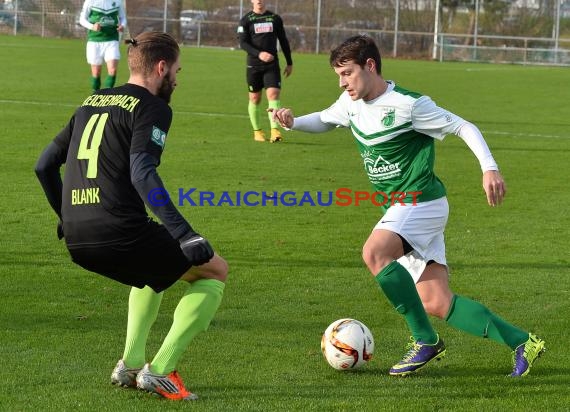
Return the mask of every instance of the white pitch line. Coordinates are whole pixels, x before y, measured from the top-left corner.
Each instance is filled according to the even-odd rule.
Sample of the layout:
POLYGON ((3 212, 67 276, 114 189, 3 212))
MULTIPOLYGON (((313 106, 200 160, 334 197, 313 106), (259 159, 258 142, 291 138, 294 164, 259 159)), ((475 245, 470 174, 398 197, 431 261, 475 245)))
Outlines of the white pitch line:
POLYGON ((506 70, 506 68, 502 68, 498 67, 498 68, 487 67, 485 68, 465 68, 464 70, 468 72, 473 72, 492 71, 502 71, 506 70))
POLYGON ((244 118, 248 118, 248 115, 242 114, 219 113, 194 112, 190 111, 178 111, 173 108, 173 112, 177 114, 190 115, 202 116, 213 117, 223 117, 244 118))
MULTIPOLYGON (((32 105, 49 106, 66 107, 70 107, 74 108, 79 106, 79 104, 56 103, 52 102, 28 101, 14 100, 10 100, 0 99, 0 104, 9 104, 32 105)), ((205 116, 210 117, 228 117, 243 118, 247 118, 248 116, 244 114, 216 113, 199 112, 187 111, 179 111, 174 108, 173 107, 173 111, 178 114, 185 115, 205 116)))
POLYGON ((42 45, 18 44, 14 43, 13 43, 0 43, 0 47, 5 48, 13 47, 18 48, 28 48, 35 49, 39 48, 44 49, 68 49, 68 46, 64 46, 64 45, 60 46, 48 45, 50 46, 42 45))
POLYGON ((570 138, 570 136, 568 135, 550 135, 546 134, 526 133, 518 133, 498 131, 486 131, 482 130, 483 135, 490 134, 507 136, 518 137, 527 137, 550 138, 556 138, 565 139, 570 138))
POLYGON ((79 105, 75 104, 56 103, 48 102, 31 101, 9 100, 0 100, 0 103, 7 104, 12 104, 33 105, 51 106, 66 107, 76 107, 79 105))
MULTIPOLYGON (((565 139, 570 138, 570 135, 555 135, 531 133, 521 133, 498 131, 484 130, 482 134, 489 134, 509 136, 513 137, 544 138, 552 138, 565 139)), ((50 102, 30 101, 12 100, 0 99, 0 104, 10 104, 33 105, 68 107, 77 107, 77 104, 58 103, 50 102)), ((178 111, 173 108, 173 111, 178 114, 185 115, 189 115, 209 117, 222 117, 243 118, 247 118, 248 116, 244 114, 214 113, 186 111, 178 111)))

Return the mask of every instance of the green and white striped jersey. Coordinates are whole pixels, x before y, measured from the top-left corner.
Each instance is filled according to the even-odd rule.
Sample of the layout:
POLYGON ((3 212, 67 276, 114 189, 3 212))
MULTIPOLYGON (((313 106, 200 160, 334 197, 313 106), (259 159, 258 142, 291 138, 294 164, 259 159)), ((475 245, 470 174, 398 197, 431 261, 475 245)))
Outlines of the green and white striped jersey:
POLYGON ((88 41, 98 42, 113 41, 119 40, 119 33, 116 28, 120 24, 126 27, 126 15, 122 4, 122 0, 85 0, 80 17, 80 22, 84 27, 88 28, 88 41), (95 31, 91 29, 92 25, 98 22, 101 26, 101 31, 95 31))
POLYGON ((351 129, 361 155, 365 171, 375 189, 388 195, 406 193, 402 199, 407 203, 430 201, 445 196, 446 192, 443 184, 434 173, 434 162, 435 154, 434 139, 442 140, 447 134, 455 134, 466 121, 460 117, 439 107, 428 97, 396 86, 394 82, 388 81, 388 87, 385 93, 371 101, 358 100, 354 102, 345 91, 334 104, 320 113, 320 118, 322 122, 351 129))

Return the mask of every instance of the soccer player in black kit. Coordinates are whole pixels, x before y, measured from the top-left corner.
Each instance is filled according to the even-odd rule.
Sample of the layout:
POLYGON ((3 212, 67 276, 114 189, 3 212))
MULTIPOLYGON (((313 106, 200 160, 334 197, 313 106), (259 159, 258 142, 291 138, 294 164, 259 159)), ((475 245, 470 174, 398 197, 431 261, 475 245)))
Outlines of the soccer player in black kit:
MULTIPOLYGON (((266 9, 265 0, 252 0, 253 9, 241 18, 237 31, 241 48, 247 52, 247 69, 246 74, 249 93, 248 111, 251 124, 254 131, 254 140, 262 142, 267 140, 265 134, 260 125, 261 112, 260 107, 262 96, 262 88, 266 89, 269 111, 281 108, 280 96, 281 82, 281 74, 277 49, 278 40, 287 63, 283 73, 287 78, 292 72, 293 64, 290 46, 284 29, 283 22, 280 16, 266 9)), ((270 113, 268 117, 271 129, 270 142, 281 142, 282 137, 277 124, 270 113)))
POLYGON ((194 400, 198 397, 186 388, 176 369, 177 363, 192 339, 200 332, 206 330, 221 302, 228 270, 227 262, 214 252, 209 242, 195 231, 171 202, 157 171, 172 119, 172 111, 169 105, 170 97, 176 86, 180 65, 178 44, 169 34, 158 32, 145 32, 133 39, 127 40, 130 77, 126 85, 101 90, 86 98, 67 124, 41 154, 35 170, 50 204, 59 217, 58 236, 64 238, 73 262, 88 270, 131 286, 125 349, 111 376, 111 383, 122 386, 135 387, 175 400, 194 400), (160 348, 150 363, 146 363, 145 347, 150 329, 156 319, 164 290, 180 280, 188 282, 188 287, 174 313, 172 325, 160 348), (146 212, 145 205, 159 218, 162 224, 153 221, 146 212), (62 181, 60 169, 64 163, 65 171, 62 181))

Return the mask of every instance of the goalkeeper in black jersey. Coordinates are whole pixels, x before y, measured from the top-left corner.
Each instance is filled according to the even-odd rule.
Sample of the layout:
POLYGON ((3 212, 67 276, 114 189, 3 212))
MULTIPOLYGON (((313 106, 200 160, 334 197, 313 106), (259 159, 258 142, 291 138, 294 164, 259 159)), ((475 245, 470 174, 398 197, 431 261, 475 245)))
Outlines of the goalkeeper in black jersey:
MULTIPOLYGON (((275 110, 281 107, 280 97, 281 81, 281 74, 278 56, 277 45, 278 40, 286 60, 286 66, 283 73, 287 78, 292 72, 293 65, 290 46, 284 29, 283 22, 280 16, 266 9, 265 0, 252 0, 253 9, 241 18, 237 31, 241 48, 247 52, 247 69, 246 74, 249 93, 248 111, 251 124, 254 131, 254 140, 262 142, 266 141, 266 137, 261 127, 260 119, 261 115, 260 105, 262 97, 262 89, 265 88, 268 101, 268 108, 275 110)), ((277 125, 270 113, 269 118, 271 129, 270 142, 282 141, 282 137, 277 125)))
POLYGON ((127 41, 130 76, 127 85, 101 90, 85 99, 64 128, 46 148, 37 162, 36 172, 50 204, 59 217, 58 235, 64 238, 72 260, 83 268, 131 286, 125 350, 111 377, 112 383, 124 386, 138 387, 175 400, 192 400, 198 397, 186 389, 176 370, 177 362, 192 339, 200 332, 206 330, 221 302, 228 270, 227 262, 215 253, 208 241, 197 233, 178 211, 170 200, 157 171, 172 119, 172 111, 168 103, 177 83, 177 74, 180 69, 179 46, 169 34, 158 32, 147 32, 127 41), (150 329, 157 316, 164 290, 179 280, 188 281, 188 289, 175 310, 173 324, 160 349, 150 363, 145 364, 145 346, 150 329), (162 221, 162 225, 148 216, 145 205, 162 221), (59 170, 64 163, 66 169, 62 180, 59 170))

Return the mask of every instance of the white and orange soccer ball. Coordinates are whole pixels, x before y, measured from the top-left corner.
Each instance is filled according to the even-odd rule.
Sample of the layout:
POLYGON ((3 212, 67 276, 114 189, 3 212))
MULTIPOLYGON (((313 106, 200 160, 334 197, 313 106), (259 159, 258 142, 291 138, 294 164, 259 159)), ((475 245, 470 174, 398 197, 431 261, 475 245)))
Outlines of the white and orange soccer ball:
POLYGON ((347 370, 359 368, 372 359, 374 348, 374 340, 372 334, 366 325, 355 319, 346 318, 337 320, 329 325, 322 336, 321 343, 321 349, 324 356, 329 365, 335 369, 340 370, 347 370))

